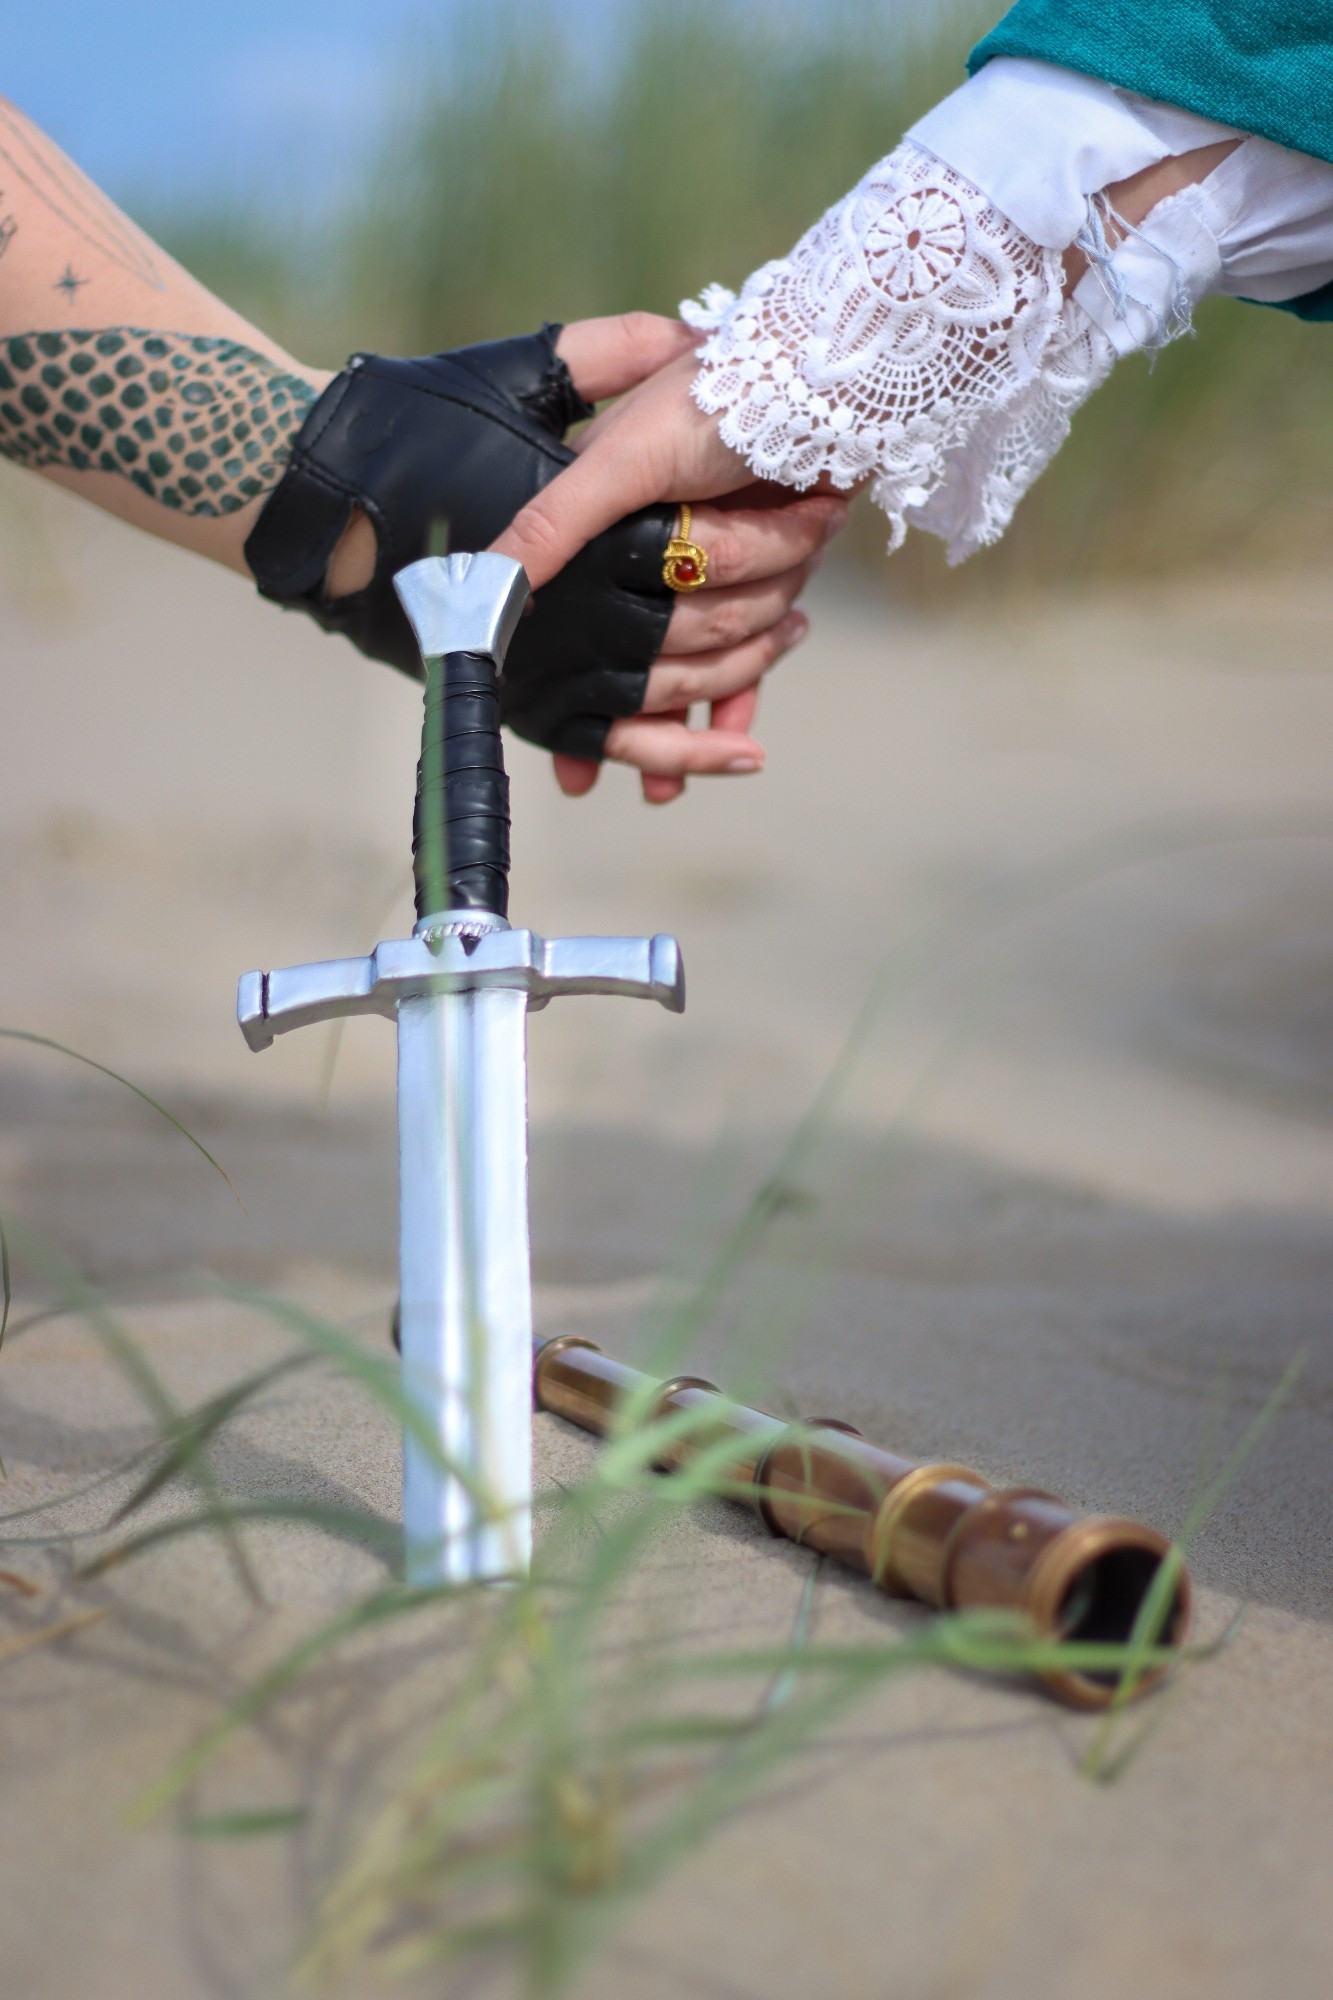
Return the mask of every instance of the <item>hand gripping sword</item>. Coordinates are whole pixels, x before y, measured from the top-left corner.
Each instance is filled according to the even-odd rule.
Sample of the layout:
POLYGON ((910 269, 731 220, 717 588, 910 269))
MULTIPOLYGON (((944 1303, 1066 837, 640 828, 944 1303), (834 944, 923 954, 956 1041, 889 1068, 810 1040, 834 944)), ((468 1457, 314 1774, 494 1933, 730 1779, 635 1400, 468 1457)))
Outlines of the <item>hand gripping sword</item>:
POLYGON ((684 1007, 683 969, 673 937, 545 939, 507 923, 509 805, 501 746, 496 678, 528 597, 527 577, 516 561, 487 553, 425 558, 400 571, 394 582, 426 663, 425 711, 413 837, 417 922, 410 939, 381 943, 370 956, 246 974, 239 981, 238 1020, 250 1048, 261 1051, 280 1033, 336 1017, 371 1013, 397 1019, 398 1058, 400 1340, 404 1397, 415 1418, 404 1430, 403 1493, 406 1579, 416 1585, 494 1580, 526 1571, 531 1553, 532 1327, 527 1175, 526 1015, 560 994, 597 993, 652 998, 676 1013, 684 1007))

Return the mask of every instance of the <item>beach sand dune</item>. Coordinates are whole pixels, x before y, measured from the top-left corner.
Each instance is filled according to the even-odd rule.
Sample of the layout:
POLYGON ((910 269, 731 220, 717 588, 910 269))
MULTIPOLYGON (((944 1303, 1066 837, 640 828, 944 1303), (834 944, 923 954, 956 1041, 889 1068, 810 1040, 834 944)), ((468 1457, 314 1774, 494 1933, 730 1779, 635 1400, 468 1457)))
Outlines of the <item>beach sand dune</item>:
MULTIPOLYGON (((697 1271, 782 1149, 885 965, 882 1008, 768 1244, 724 1302, 692 1365, 735 1382, 763 1348, 777 1406, 844 1417, 882 1440, 1176 1528, 1207 1460, 1233 1444, 1297 1353, 1304 1372, 1193 1552, 1205 1637, 1250 1605, 1233 1644, 1167 1698, 1156 1736, 1118 1787, 1094 1788, 1075 1769, 1091 1727, 1031 1693, 938 1673, 884 1688, 642 1905, 580 1993, 766 2000, 777 1991, 873 2000, 1314 2000, 1328 1991, 1333 1843, 1333 1451, 1333 586, 1301 576, 1100 595, 962 619, 892 615, 846 580, 825 582, 814 637, 767 691, 768 772, 650 813, 614 770, 585 802, 562 801, 538 753, 514 745, 514 917, 548 933, 674 930, 683 944, 691 996, 684 1019, 607 1000, 563 1003, 533 1019, 533 1229, 540 1324, 629 1348, 658 1289, 697 1271)), ((278 1351, 275 1331, 200 1276, 280 1290, 383 1342, 394 1285, 393 1048, 385 1023, 352 1023, 335 1054, 323 1029, 252 1057, 233 1024, 234 979, 245 968, 355 952, 409 924, 406 859, 418 695, 222 577, 10 477, 0 493, 0 1022, 66 1041, 161 1097, 224 1162, 245 1206, 143 1104, 44 1048, 0 1043, 0 1214, 21 1218, 111 1296, 180 1401, 194 1403, 278 1351)), ((270 1608, 249 1604, 215 1548, 177 1543, 91 1587, 72 1581, 77 1548, 9 1547, 0 1588, 0 1988, 18 2000, 271 1995, 322 1865, 310 1841, 231 1848, 125 1827, 123 1813, 262 1658, 384 1572, 373 1550, 262 1528, 253 1541, 270 1608), (90 1605, 107 1614, 67 1640, 19 1653, 7 1641, 90 1605)), ((223 1761, 213 1802, 310 1799, 326 1824, 391 1746, 404 1701, 430 1701, 463 1639, 447 1631, 361 1652, 223 1761)), ((0 1358, 4 1506, 44 1501, 120 1463, 150 1436, 143 1412, 75 1317, 12 1332, 0 1358)), ((219 1478, 238 1497, 292 1496, 397 1515, 397 1439, 342 1383, 297 1377, 218 1446, 219 1478)), ((789 1632, 809 1559, 719 1506, 681 1524, 654 1554, 644 1600, 702 1637, 771 1645, 789 1632)), ((873 1641, 919 1616, 826 1571, 814 1601, 818 1637, 873 1641)), ((589 1441, 539 1418, 539 1471, 546 1482, 588 1463, 589 1441)), ((18 1258, 17 1326, 53 1288, 28 1252, 18 1258)))

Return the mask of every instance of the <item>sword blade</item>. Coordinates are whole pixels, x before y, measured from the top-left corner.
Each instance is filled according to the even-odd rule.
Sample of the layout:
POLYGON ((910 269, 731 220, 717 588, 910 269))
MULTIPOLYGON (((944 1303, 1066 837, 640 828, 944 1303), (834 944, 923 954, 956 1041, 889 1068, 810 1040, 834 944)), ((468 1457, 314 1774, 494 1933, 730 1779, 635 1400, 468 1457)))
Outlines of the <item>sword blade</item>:
POLYGON ((400 1332, 404 1392, 425 1418, 445 1466, 409 1430, 404 1447, 404 1520, 407 1580, 415 1585, 493 1579, 526 1571, 531 1554, 531 1292, 527 1181, 526 995, 519 990, 491 989, 405 999, 398 1008, 398 1105, 400 1173, 400 1332))

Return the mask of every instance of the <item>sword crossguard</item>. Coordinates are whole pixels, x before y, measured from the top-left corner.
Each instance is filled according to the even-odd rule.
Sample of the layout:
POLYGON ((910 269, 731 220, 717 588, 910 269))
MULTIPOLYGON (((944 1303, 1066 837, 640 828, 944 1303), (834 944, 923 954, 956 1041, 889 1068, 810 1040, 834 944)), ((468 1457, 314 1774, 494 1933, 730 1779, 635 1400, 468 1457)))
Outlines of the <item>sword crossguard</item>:
POLYGON ((380 944, 370 956, 243 974, 238 984, 238 1022, 251 1050, 266 1049, 278 1035, 323 1021, 364 1013, 394 1018, 401 1000, 424 995, 487 989, 522 990, 528 997, 528 1011, 538 1011, 554 998, 571 994, 600 994, 652 999, 674 1013, 685 1010, 684 968, 677 940, 662 933, 649 938, 590 937, 547 940, 531 930, 498 929, 448 932, 435 928, 425 935, 380 944))

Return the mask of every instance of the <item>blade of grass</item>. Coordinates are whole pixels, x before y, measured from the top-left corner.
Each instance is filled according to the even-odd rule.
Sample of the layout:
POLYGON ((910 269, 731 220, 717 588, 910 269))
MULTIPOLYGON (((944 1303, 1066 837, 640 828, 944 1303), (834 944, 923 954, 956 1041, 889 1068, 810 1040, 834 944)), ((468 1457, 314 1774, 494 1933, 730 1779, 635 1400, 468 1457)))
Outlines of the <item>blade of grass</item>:
POLYGON ((1273 840, 1333 838, 1333 820, 1324 806, 1295 806, 1279 813, 1164 816, 1089 836, 1002 876, 977 893, 968 910, 942 923, 933 921, 886 956, 855 1013, 841 1044, 782 1148, 777 1163, 725 1237, 697 1283, 668 1317, 661 1336, 675 1373, 680 1357, 700 1328, 711 1319, 730 1284, 783 1207, 788 1189, 801 1183, 809 1161, 873 1033, 881 1025, 891 1001, 901 1003, 928 978, 965 961, 1023 920, 1058 900, 1134 867, 1215 847, 1273 840))
POLYGON ((158 1100, 127 1077, 77 1050, 50 1037, 32 1031, 0 1026, 0 1039, 7 1039, 51 1050, 95 1071, 127 1089, 183 1136, 224 1181, 243 1212, 248 1214, 244 1203, 224 1167, 193 1133, 158 1100))
POLYGON ((0 1347, 2 1347, 9 1324, 12 1305, 12 1281, 9 1242, 3 1216, 0 1215, 0 1297, 0 1347))
MULTIPOLYGON (((1296 1354, 1220 1467, 1205 1483, 1187 1513, 1181 1535, 1160 1564, 1137 1615, 1129 1643, 1129 1664, 1081 1766, 1086 1777, 1108 1780, 1108 1755, 1120 1714, 1133 1698, 1144 1673, 1137 1656, 1140 1646, 1146 1649, 1159 1640, 1174 1600, 1187 1549, 1209 1519, 1291 1395, 1306 1362, 1305 1351, 1296 1354)), ((1128 1767, 1128 1756, 1116 1757, 1110 1777, 1128 1767)))
MULTIPOLYGON (((339 1015, 330 1023, 315 1092, 316 1106, 321 1113, 327 1110, 349 1016, 339 1015)), ((401 900, 411 894, 413 886, 411 874, 400 871, 395 880, 395 887, 386 905, 381 898, 375 903, 375 913, 365 927, 367 934, 381 933, 401 900)))
MULTIPOLYGON (((1135 1729, 1125 1732, 1120 1747, 1113 1752, 1105 1726, 1114 1710, 1104 1720, 1100 1735, 1106 1746, 1099 1762, 1094 1762, 1092 1750, 1088 1752, 1080 1767, 1083 1773, 1098 1782, 1111 1783, 1123 1775, 1173 1711, 1185 1683, 1181 1676, 1175 1675, 1160 1690, 1135 1729)), ((1193 1654, 1189 1664, 1218 1656, 1233 1643, 1244 1621, 1245 1607, 1240 1606, 1217 1638, 1193 1654)))
POLYGON ((230 1504, 224 1517, 211 1510, 165 1520, 143 1530, 76 1570, 80 1581, 95 1578, 148 1551, 201 1532, 216 1532, 224 1520, 233 1526, 241 1523, 302 1525, 316 1528, 333 1538, 366 1545, 397 1555, 401 1540, 401 1526, 367 1510, 335 1508, 293 1499, 278 1499, 230 1504))
POLYGON ((6 1662, 36 1647, 52 1643, 69 1636, 101 1620, 107 1615, 108 1607, 102 1606, 75 1613, 34 1630, 0 1639, 0 1662, 6 1662))
MULTIPOLYGON (((811 1620, 816 1587, 824 1561, 823 1555, 816 1555, 810 1567, 798 1606, 788 1645, 792 1653, 799 1654, 805 1649, 811 1620)), ((790 1700, 799 1685, 800 1671, 794 1664, 778 1670, 759 1706, 756 1720, 771 1714, 790 1700)))
MULTIPOLYGON (((9 1244, 3 1218, 0 1214, 0 1291, 2 1295, 0 1302, 0 1348, 3 1348, 4 1338, 8 1328, 12 1303, 12 1288, 9 1244)), ((7 1468, 2 1454, 0 1454, 0 1478, 7 1478, 7 1468)))
MULTIPOLYGON (((24 1231, 23 1242, 26 1253, 53 1275, 106 1351, 138 1393, 165 1439, 183 1435, 185 1416, 140 1347, 106 1305, 99 1292, 84 1279, 67 1260, 34 1231, 24 1231)), ((263 1603, 262 1593, 237 1533, 228 1523, 229 1502, 213 1472, 204 1446, 185 1459, 183 1467, 218 1516, 218 1528, 239 1584, 253 1603, 263 1603)))
POLYGON ((287 1356, 226 1389, 184 1418, 175 1435, 169 1438, 163 1456, 144 1481, 114 1512, 107 1528, 114 1528, 145 1504, 172 1479, 187 1469, 190 1461, 217 1432, 259 1394, 285 1376, 311 1365, 317 1357, 309 1353, 287 1356))
MULTIPOLYGON (((146 1445, 120 1465, 94 1478, 80 1487, 72 1488, 0 1515, 0 1529, 10 1522, 49 1512, 69 1504, 118 1481, 156 1449, 156 1445, 146 1445)), ((47 1536, 29 1537, 0 1534, 0 1543, 46 1543, 90 1532, 103 1532, 98 1530, 57 1531, 47 1536)))
POLYGON ((491 1497, 468 1466, 456 1464, 444 1454, 439 1436, 418 1400, 403 1393, 399 1362, 368 1354, 362 1345, 333 1322, 281 1296, 256 1288, 216 1281, 214 1288, 220 1296, 252 1306, 299 1335, 315 1352, 336 1363, 342 1372, 358 1383, 418 1441, 440 1467, 465 1486, 484 1508, 491 1509, 491 1497))
POLYGON ((403 1615, 408 1615, 462 1593, 446 1588, 411 1591, 397 1585, 363 1600, 300 1641, 226 1708, 222 1716, 131 1807, 126 1820, 130 1826, 144 1826, 185 1790, 231 1736, 265 1709, 277 1694, 293 1684, 305 1669, 351 1635, 403 1615))
POLYGON ((293 1805, 288 1807, 260 1808, 186 1817, 179 1822, 180 1831, 190 1838, 212 1840, 250 1839, 288 1832, 304 1824, 309 1816, 305 1807, 293 1805))

